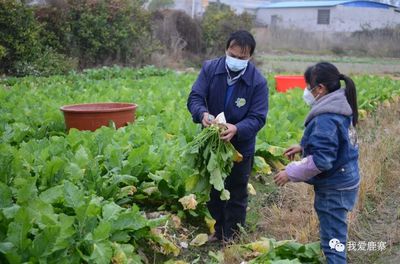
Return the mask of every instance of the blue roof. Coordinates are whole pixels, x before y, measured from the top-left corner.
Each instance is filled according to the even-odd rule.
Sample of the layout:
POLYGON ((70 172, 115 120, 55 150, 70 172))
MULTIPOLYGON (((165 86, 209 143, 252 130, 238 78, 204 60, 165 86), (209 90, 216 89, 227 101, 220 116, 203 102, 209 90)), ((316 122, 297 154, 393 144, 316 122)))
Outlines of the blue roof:
POLYGON ((339 5, 351 6, 360 7, 386 8, 390 8, 391 7, 396 8, 396 6, 391 5, 373 1, 365 1, 344 0, 340 1, 300 1, 280 2, 274 3, 267 5, 260 6, 259 8, 265 8, 269 9, 276 8, 299 8, 320 7, 333 7, 339 5))

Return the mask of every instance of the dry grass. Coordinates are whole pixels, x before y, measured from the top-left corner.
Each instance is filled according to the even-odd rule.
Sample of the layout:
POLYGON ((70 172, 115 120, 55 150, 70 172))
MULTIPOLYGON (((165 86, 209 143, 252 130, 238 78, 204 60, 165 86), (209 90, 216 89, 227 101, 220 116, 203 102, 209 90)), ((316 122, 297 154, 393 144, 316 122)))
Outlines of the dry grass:
POLYGON ((391 105, 383 106, 379 108, 376 114, 362 123, 360 133, 360 165, 362 180, 360 188, 360 193, 356 211, 350 215, 356 220, 350 227, 349 240, 356 241, 366 241, 379 242, 381 241, 386 243, 386 252, 372 251, 356 251, 350 252, 349 257, 352 263, 400 263, 399 246, 400 248, 400 212, 399 208, 400 198, 400 136, 400 103, 392 103, 391 105))
POLYGON ((271 236, 279 240, 290 239, 294 239, 300 242, 305 243, 310 241, 314 241, 318 239, 318 222, 317 217, 313 208, 313 188, 305 184, 300 184, 288 183, 281 191, 278 200, 270 206, 263 208, 261 212, 264 220, 260 225, 261 229, 264 229, 271 236))
POLYGON ((360 145, 360 168, 362 180, 360 187, 360 195, 358 203, 358 209, 363 211, 366 207, 365 205, 367 197, 375 201, 382 200, 381 194, 382 188, 387 188, 393 186, 394 182, 398 184, 398 171, 386 170, 390 167, 399 169, 397 164, 400 160, 399 156, 400 150, 400 108, 399 104, 393 104, 389 107, 382 107, 377 111, 376 115, 366 120, 361 123, 361 129, 359 133, 360 145))

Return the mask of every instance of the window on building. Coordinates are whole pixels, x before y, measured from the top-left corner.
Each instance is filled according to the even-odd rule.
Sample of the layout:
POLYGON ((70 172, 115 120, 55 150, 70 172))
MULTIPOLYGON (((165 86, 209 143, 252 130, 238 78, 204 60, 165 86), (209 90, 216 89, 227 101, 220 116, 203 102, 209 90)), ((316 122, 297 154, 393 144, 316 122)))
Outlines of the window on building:
POLYGON ((330 10, 323 9, 319 9, 318 11, 317 24, 323 24, 327 25, 330 24, 330 10))

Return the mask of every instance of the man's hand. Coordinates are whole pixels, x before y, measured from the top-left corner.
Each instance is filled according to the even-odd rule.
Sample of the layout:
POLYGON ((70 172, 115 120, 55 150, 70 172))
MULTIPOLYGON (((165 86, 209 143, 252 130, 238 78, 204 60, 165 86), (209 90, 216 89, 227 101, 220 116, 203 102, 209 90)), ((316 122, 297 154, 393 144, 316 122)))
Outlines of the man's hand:
POLYGON ((205 127, 207 127, 211 125, 211 123, 212 125, 214 121, 214 117, 207 112, 204 112, 203 114, 202 125, 205 127))
POLYGON ((223 125, 227 126, 226 127, 226 129, 221 132, 220 135, 220 139, 221 139, 228 142, 229 141, 236 135, 237 131, 237 127, 235 125, 228 123, 227 123, 223 125))
POLYGON ((293 161, 295 156, 295 154, 303 152, 302 151, 302 149, 300 145, 294 145, 285 150, 284 154, 289 160, 293 161))
POLYGON ((274 180, 277 185, 281 187, 285 185, 285 184, 291 180, 289 179, 288 175, 284 169, 283 171, 281 171, 277 174, 274 176, 274 180))

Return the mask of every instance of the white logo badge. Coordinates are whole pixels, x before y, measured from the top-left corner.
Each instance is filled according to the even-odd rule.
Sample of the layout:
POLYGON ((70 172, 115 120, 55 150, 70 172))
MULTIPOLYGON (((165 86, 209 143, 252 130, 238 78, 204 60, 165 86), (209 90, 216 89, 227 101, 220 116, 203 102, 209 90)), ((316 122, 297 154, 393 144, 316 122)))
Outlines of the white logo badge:
POLYGON ((237 100, 235 102, 237 107, 239 108, 245 105, 246 103, 246 99, 244 98, 237 98, 237 100))

